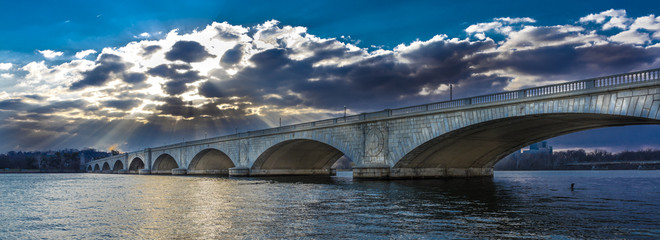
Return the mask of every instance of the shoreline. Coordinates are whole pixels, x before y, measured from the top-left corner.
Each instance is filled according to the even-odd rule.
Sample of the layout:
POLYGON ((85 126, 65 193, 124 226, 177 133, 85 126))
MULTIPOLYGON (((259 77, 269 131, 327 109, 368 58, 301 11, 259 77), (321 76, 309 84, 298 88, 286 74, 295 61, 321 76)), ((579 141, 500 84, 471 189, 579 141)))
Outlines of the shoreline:
POLYGON ((34 173, 84 173, 83 171, 69 170, 57 170, 37 169, 0 169, 0 174, 13 174, 34 173))

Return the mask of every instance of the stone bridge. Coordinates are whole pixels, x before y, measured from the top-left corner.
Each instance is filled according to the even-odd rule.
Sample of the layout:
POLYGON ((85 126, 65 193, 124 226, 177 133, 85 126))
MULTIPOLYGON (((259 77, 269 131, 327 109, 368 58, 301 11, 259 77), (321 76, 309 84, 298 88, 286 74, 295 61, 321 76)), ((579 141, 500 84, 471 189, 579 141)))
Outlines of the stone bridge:
POLYGON ((603 127, 642 124, 660 124, 660 69, 649 70, 487 95, 349 116, 205 139, 146 149, 105 158, 86 163, 88 172, 156 174, 227 174, 235 176, 294 175, 333 174, 331 167, 342 155, 350 158, 355 164, 353 174, 355 178, 412 178, 493 176, 492 166, 505 156, 532 143, 569 133, 603 127))

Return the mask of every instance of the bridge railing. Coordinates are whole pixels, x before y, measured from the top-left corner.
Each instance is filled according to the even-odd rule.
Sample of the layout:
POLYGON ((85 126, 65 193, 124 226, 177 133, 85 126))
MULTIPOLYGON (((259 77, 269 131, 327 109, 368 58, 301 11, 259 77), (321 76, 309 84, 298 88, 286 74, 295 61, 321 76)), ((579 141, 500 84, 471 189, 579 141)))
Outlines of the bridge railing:
MULTIPOLYGON (((609 87, 658 80, 660 79, 660 68, 648 70, 614 75, 589 79, 512 91, 485 95, 453 100, 399 108, 348 116, 298 124, 260 130, 238 133, 214 138, 192 141, 192 143, 208 141, 226 140, 270 134, 328 126, 353 122, 364 121, 411 114, 483 104, 493 103, 535 97, 573 92, 596 88, 609 87)), ((162 147, 171 147, 179 145, 178 143, 162 147)))

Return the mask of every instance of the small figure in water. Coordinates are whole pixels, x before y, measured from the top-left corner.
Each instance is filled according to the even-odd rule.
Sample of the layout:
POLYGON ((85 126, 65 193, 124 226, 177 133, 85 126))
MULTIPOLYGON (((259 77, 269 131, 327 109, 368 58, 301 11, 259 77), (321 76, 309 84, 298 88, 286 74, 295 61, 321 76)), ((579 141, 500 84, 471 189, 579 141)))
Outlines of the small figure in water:
POLYGON ((574 187, 575 183, 572 183, 570 187, 571 191, 574 191, 574 187))

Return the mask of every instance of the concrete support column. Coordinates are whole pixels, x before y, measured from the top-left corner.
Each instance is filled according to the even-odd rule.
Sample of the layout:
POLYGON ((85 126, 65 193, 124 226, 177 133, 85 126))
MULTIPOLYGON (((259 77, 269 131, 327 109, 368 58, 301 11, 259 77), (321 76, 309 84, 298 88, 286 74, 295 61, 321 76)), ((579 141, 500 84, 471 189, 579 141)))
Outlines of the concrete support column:
POLYGON ((249 176, 250 174, 250 169, 245 167, 235 167, 229 169, 229 176, 249 176))

